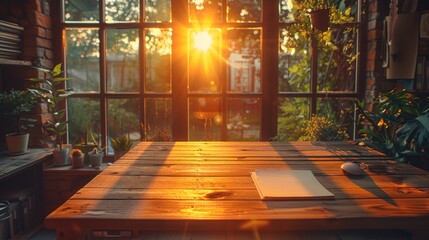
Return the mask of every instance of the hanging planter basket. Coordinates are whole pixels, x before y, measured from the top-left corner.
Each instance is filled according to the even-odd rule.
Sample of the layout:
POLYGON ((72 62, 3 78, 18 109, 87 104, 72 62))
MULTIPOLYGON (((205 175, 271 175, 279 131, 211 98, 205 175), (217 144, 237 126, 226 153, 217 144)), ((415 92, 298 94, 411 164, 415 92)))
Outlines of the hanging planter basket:
POLYGON ((321 9, 313 10, 309 13, 310 15, 311 22, 313 29, 316 29, 322 32, 324 32, 328 29, 330 20, 329 17, 329 12, 330 14, 329 8, 325 8, 321 9))

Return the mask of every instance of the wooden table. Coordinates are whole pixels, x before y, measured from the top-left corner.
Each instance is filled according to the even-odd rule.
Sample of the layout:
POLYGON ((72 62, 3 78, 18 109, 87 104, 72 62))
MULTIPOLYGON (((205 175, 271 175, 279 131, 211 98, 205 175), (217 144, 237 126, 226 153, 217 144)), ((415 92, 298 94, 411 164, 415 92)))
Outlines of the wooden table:
POLYGON ((386 230, 404 229, 413 233, 413 239, 428 239, 429 219, 429 172, 404 164, 399 164, 379 152, 348 142, 293 142, 289 143, 267 142, 142 142, 111 166, 107 168, 45 219, 45 227, 56 229, 59 239, 80 239, 98 236, 147 237, 144 239, 170 239, 172 233, 178 239, 192 238, 197 239, 284 239, 284 234, 289 231, 366 229, 368 231, 381 229, 386 230), (257 169, 310 169, 319 181, 336 196, 333 200, 261 201, 249 173, 257 169), (348 177, 340 170, 341 163, 357 160, 367 167, 362 177, 348 177))

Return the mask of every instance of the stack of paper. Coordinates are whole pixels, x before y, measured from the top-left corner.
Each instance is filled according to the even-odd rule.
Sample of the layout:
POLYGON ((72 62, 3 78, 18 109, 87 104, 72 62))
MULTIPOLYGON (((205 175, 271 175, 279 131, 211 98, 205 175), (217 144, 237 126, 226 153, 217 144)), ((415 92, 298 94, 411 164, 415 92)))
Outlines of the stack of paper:
POLYGON ((251 173, 251 176, 257 188, 261 198, 264 200, 281 200, 318 199, 333 199, 334 195, 321 185, 310 170, 257 170, 251 173))

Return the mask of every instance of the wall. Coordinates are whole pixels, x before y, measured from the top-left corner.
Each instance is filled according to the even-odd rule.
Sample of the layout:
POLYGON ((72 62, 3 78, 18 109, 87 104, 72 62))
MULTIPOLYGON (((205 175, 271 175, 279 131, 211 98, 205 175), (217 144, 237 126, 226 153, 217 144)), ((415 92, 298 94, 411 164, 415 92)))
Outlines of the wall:
POLYGON ((390 83, 385 81, 385 71, 382 67, 381 51, 382 45, 382 41, 383 21, 388 12, 390 1, 384 0, 368 0, 368 19, 367 28, 368 32, 367 37, 367 50, 366 73, 365 101, 367 110, 373 109, 374 101, 379 92, 388 89, 392 89, 393 85, 390 83))
MULTIPOLYGON (((25 89, 30 85, 26 78, 35 77, 45 77, 41 73, 32 67, 48 68, 49 69, 53 67, 55 58, 51 14, 50 1, 46 0, 0 0, 0 19, 18 24, 24 28, 24 32, 22 36, 21 46, 22 50, 22 60, 30 61, 33 67, 25 66, 0 66, 0 75, 1 84, 0 91, 4 91, 12 89, 25 89)), ((44 135, 42 125, 51 117, 46 112, 46 105, 39 104, 32 111, 32 117, 38 120, 37 126, 30 130, 30 146, 46 146, 46 142, 40 142, 44 135)), ((0 149, 4 149, 4 141, 0 145, 0 149)))

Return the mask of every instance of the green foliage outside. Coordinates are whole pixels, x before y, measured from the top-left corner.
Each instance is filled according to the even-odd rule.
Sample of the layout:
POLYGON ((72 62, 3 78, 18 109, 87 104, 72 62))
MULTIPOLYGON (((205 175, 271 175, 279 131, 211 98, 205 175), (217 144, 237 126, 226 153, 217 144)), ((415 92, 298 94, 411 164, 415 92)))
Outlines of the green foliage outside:
MULTIPOLYGON (((357 29, 353 27, 347 27, 339 25, 330 28, 325 32, 312 31, 308 9, 312 9, 317 1, 294 1, 294 7, 292 11, 293 20, 289 26, 281 30, 282 40, 280 44, 281 51, 279 61, 279 92, 298 92, 307 93, 311 91, 310 79, 311 75, 311 41, 312 35, 317 43, 318 58, 317 73, 317 91, 322 92, 332 91, 355 92, 355 62, 358 55, 356 49, 357 29)), ((298 140, 302 131, 306 126, 306 121, 310 116, 308 98, 286 98, 280 101, 279 108, 278 135, 273 139, 281 141, 291 141, 298 140)), ((338 0, 326 1, 330 8, 330 19, 331 25, 353 22, 357 9, 357 4, 347 5, 346 1, 338 0)), ((341 108, 334 106, 325 105, 323 110, 319 106, 316 108, 325 112, 311 113, 323 116, 333 122, 339 122, 346 119, 339 118, 341 108)), ((353 118, 346 121, 353 122, 353 118)), ((326 101, 334 103, 336 101, 326 101)))
POLYGON ((69 132, 69 139, 72 144, 82 144, 87 145, 89 144, 98 145, 99 135, 101 130, 100 125, 100 103, 97 99, 83 98, 69 98, 68 101, 69 132))
POLYGON ((310 120, 306 120, 304 125, 305 127, 301 129, 301 135, 297 141, 343 141, 349 139, 349 136, 346 128, 322 116, 313 115, 310 120))

